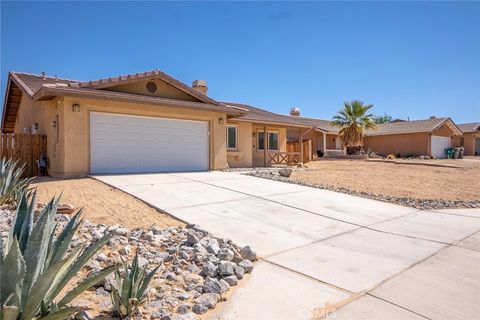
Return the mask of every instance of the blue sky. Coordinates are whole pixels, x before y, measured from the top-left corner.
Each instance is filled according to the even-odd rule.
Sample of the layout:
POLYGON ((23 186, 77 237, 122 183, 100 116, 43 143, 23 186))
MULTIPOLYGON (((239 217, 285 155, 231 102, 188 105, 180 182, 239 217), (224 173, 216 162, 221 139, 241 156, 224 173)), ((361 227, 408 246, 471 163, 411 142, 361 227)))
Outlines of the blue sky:
POLYGON ((449 116, 459 123, 480 120, 480 2, 267 2, 263 3, 201 2, 170 3, 166 2, 77 2, 1 2, 1 80, 3 97, 8 70, 52 74, 61 77, 87 80, 155 69, 160 69, 188 84, 197 79, 207 79, 209 87, 209 95, 216 99, 246 103, 266 108, 279 113, 287 113, 292 106, 301 107, 302 115, 330 119, 346 100, 359 99, 375 105, 374 112, 391 114, 395 118, 422 119, 432 115, 449 116))

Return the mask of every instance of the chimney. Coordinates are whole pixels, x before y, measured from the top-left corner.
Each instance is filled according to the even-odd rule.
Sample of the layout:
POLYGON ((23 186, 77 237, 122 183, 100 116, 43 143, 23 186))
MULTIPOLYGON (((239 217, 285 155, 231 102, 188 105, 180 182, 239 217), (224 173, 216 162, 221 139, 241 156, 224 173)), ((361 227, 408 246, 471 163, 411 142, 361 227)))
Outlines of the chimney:
POLYGON ((195 80, 194 82, 193 80, 192 87, 193 89, 206 95, 208 90, 207 82, 204 80, 195 80))
POLYGON ((290 115, 293 116, 298 116, 296 117, 300 116, 300 109, 297 107, 292 107, 290 110, 290 115))

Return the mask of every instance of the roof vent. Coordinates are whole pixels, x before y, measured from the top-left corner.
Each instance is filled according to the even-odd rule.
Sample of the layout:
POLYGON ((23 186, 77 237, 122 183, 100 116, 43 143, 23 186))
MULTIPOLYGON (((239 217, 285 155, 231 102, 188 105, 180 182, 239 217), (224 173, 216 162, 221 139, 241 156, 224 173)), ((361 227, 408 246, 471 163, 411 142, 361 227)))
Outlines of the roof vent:
POLYGON ((157 90, 157 84, 155 82, 151 81, 149 81, 148 83, 147 81, 146 88, 149 93, 155 93, 157 90))
POLYGON ((192 87, 193 89, 206 95, 208 90, 208 88, 206 80, 195 80, 194 82, 193 80, 192 87))
POLYGON ((290 110, 290 115, 293 116, 300 116, 300 108, 296 107, 292 107, 290 110))

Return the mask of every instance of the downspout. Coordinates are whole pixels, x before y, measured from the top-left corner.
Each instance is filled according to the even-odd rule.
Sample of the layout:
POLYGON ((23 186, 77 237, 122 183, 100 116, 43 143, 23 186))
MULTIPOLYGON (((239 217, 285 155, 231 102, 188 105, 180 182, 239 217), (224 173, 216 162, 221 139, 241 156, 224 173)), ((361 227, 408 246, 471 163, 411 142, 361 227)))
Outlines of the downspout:
POLYGON ((300 135, 300 163, 304 164, 303 163, 303 139, 304 135, 308 133, 314 129, 314 127, 311 127, 310 129, 304 132, 300 135))

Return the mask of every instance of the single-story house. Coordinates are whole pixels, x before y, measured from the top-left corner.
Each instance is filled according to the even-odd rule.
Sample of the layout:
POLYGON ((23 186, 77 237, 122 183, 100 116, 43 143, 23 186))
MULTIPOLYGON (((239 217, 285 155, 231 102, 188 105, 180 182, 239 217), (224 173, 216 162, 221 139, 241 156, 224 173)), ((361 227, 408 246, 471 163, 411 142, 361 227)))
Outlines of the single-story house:
POLYGON ((454 146, 460 146, 465 148, 464 154, 469 156, 480 155, 480 122, 470 123, 458 124, 459 129, 462 131, 462 135, 454 137, 454 146))
POLYGON ((310 126, 289 116, 279 115, 247 105, 221 102, 207 96, 207 86, 204 80, 193 81, 192 88, 158 70, 152 71, 90 81, 79 81, 24 73, 10 72, 7 85, 2 118, 2 133, 42 134, 47 136, 47 155, 50 175, 58 177, 84 176, 90 174, 111 173, 212 170, 240 166, 267 166, 271 164, 300 161, 299 152, 287 152, 287 129, 310 131, 310 126))
POLYGON ((388 123, 378 125, 376 130, 366 130, 364 140, 364 150, 369 149, 381 155, 386 156, 390 154, 405 156, 419 156, 423 155, 438 158, 445 158, 444 149, 453 146, 453 138, 461 135, 461 131, 450 118, 439 118, 431 117, 431 119, 410 121, 399 121, 388 123))
POLYGON ((228 119, 227 126, 228 133, 227 140, 227 158, 229 166, 234 167, 264 166, 266 162, 271 161, 272 155, 265 154, 263 144, 263 132, 267 131, 267 150, 280 152, 272 156, 278 157, 272 162, 277 162, 282 157, 292 157, 291 153, 301 153, 295 156, 303 157, 297 162, 306 162, 312 159, 318 153, 325 154, 329 152, 343 153, 343 146, 338 133, 339 129, 330 125, 330 121, 301 117, 297 114, 283 115, 270 112, 260 108, 249 105, 229 102, 222 102, 228 106, 238 107, 248 111, 245 115, 228 119), (236 132, 237 144, 230 145, 233 140, 233 132, 236 132), (289 150, 288 144, 295 144, 295 150, 289 150), (299 141, 305 141, 300 145, 299 141))

